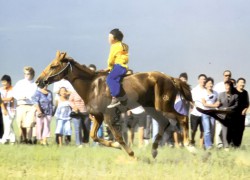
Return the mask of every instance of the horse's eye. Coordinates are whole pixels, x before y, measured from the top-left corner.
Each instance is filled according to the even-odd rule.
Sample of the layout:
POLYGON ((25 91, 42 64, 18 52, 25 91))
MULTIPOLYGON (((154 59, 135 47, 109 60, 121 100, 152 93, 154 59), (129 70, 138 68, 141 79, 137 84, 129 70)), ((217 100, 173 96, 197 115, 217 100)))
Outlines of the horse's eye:
POLYGON ((59 66, 55 64, 56 65, 50 65, 52 66, 49 68, 54 69, 59 66))

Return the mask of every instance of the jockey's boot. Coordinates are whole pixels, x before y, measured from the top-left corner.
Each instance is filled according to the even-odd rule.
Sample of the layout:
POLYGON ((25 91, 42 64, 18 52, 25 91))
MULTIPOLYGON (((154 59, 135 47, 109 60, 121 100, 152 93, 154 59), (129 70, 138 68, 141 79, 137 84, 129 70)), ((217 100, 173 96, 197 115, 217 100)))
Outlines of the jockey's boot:
POLYGON ((111 104, 106 107, 109 108, 113 108, 121 104, 119 100, 117 99, 119 98, 113 97, 112 98, 111 104))

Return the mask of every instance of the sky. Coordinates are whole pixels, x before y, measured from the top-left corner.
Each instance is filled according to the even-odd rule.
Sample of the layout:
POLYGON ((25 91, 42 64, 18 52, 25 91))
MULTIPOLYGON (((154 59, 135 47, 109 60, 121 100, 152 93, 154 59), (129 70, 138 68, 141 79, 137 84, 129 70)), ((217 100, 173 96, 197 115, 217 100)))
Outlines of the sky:
POLYGON ((96 64, 98 69, 106 69, 109 51, 108 34, 113 28, 119 28, 124 34, 124 42, 128 44, 130 49, 129 56, 130 56, 129 67, 137 72, 159 71, 177 78, 181 72, 188 72, 189 82, 193 88, 197 83, 197 76, 202 73, 214 78, 216 84, 223 79, 222 72, 227 69, 231 70, 234 78, 244 77, 247 81, 247 90, 250 90, 250 42, 250 1, 246 0, 142 0, 129 0, 125 1, 115 0, 20 0, 0 0, 0 75, 9 74, 13 80, 13 85, 18 80, 23 78, 23 66, 31 66, 36 70, 36 78, 55 56, 57 50, 66 51, 68 55, 80 63, 85 65, 96 64))

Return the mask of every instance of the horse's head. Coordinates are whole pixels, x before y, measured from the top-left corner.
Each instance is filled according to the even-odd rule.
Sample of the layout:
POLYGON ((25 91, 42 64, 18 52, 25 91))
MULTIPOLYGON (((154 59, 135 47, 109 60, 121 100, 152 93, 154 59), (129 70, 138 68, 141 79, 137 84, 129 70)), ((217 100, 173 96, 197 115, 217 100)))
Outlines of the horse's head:
POLYGON ((57 50, 55 59, 44 69, 37 79, 36 82, 39 87, 43 87, 44 85, 48 85, 60 80, 64 78, 67 74, 70 69, 72 69, 70 62, 70 58, 67 58, 66 56, 66 52, 62 52, 58 51, 57 50))

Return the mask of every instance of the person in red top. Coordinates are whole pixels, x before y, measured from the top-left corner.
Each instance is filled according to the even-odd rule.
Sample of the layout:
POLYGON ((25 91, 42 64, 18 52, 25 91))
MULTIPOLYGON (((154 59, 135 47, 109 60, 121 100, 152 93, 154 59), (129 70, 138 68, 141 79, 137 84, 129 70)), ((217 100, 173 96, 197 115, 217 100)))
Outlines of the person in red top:
POLYGON ((82 146, 82 143, 87 143, 89 142, 90 124, 90 120, 87 113, 85 104, 84 102, 77 92, 73 91, 70 95, 69 100, 72 111, 71 115, 74 126, 75 131, 75 135, 76 145, 80 147, 82 146))

